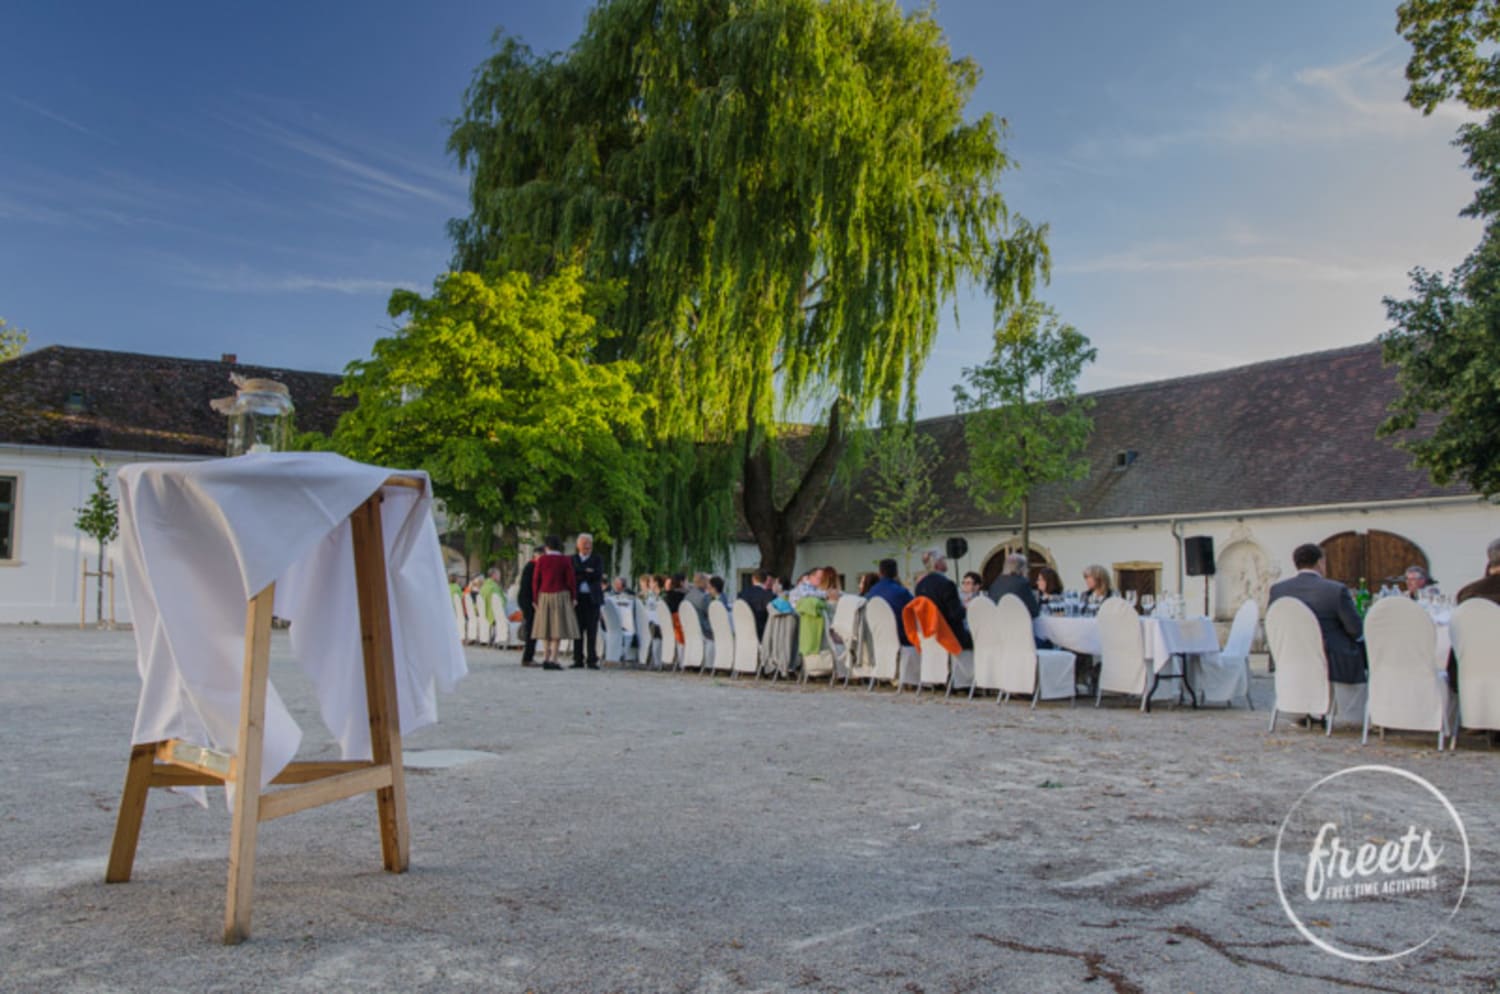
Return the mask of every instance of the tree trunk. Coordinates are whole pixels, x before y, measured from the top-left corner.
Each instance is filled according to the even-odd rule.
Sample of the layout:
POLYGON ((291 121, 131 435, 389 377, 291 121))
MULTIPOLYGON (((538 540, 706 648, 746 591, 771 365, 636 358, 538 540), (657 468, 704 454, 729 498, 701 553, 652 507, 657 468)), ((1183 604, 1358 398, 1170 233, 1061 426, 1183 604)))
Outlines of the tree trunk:
POLYGON ((1021 502, 1021 554, 1027 559, 1029 576, 1030 557, 1031 549, 1029 539, 1029 494, 1022 497, 1021 502))
POLYGON ((99 541, 98 570, 96 594, 96 623, 101 626, 103 625, 102 609, 104 592, 104 576, 105 542, 99 541))
POLYGON ((803 539, 829 494, 835 468, 847 445, 843 421, 843 403, 835 402, 830 411, 827 434, 822 446, 809 463, 791 498, 780 509, 775 505, 773 465, 769 442, 763 437, 757 440, 752 422, 743 467, 742 510, 760 552, 760 566, 779 578, 795 580, 797 544, 803 539))

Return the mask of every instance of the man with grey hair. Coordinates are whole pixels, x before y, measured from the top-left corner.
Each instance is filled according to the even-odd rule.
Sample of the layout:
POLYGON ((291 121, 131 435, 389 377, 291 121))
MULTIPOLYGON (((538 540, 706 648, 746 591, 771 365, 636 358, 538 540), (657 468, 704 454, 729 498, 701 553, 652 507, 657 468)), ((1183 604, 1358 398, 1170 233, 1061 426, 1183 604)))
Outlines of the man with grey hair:
POLYGON ((576 540, 577 553, 573 558, 573 567, 577 584, 576 593, 576 613, 580 637, 574 641, 574 656, 572 668, 598 669, 597 634, 604 593, 604 571, 602 558, 593 551, 593 539, 590 533, 580 533, 576 540))
POLYGON ((945 554, 940 550, 935 549, 924 555, 924 562, 930 560, 930 570, 916 585, 913 592, 914 597, 925 597, 933 602, 964 649, 972 649, 972 639, 966 624, 966 612, 956 584, 947 574, 948 565, 945 554))
POLYGON ((1028 562, 1027 556, 1013 552, 1005 556, 1001 574, 993 581, 988 590, 988 595, 997 605, 1003 596, 1008 594, 1016 596, 1026 607, 1032 618, 1036 618, 1040 612, 1040 606, 1027 576, 1028 562))
MULTIPOLYGON (((1500 604, 1500 538, 1488 544, 1486 569, 1483 577, 1464 586, 1458 593, 1456 599, 1459 603, 1476 598, 1482 598, 1500 604)), ((1458 687, 1457 659, 1450 651, 1448 666, 1450 688, 1457 693, 1458 687)))
POLYGON ((712 640, 712 630, 708 620, 708 606, 712 598, 708 590, 709 578, 707 574, 701 571, 694 573, 691 583, 685 592, 685 600, 692 605, 699 616, 700 628, 705 639, 712 640))

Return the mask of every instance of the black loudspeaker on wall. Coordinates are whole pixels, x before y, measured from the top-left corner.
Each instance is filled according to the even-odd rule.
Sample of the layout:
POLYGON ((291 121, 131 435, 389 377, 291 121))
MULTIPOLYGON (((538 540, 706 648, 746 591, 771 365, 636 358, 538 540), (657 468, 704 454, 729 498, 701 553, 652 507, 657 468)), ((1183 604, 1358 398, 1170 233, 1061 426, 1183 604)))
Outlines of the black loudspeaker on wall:
POLYGON ((1212 576, 1215 572, 1213 541, 1211 536, 1191 536, 1184 539, 1185 569, 1188 576, 1212 576))
POLYGON ((951 560, 957 560, 963 557, 968 552, 968 545, 966 539, 960 536, 947 538, 945 552, 947 558, 951 560))

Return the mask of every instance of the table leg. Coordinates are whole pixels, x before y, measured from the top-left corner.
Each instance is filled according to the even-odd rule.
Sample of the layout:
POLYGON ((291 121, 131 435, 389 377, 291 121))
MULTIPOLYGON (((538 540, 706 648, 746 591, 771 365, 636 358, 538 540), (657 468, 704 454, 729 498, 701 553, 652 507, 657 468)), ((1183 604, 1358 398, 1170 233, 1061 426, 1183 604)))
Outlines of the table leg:
POLYGON ((232 777, 229 783, 233 804, 228 883, 223 939, 226 944, 237 944, 250 936, 254 864, 258 826, 270 638, 275 586, 273 582, 251 599, 247 607, 245 645, 241 701, 241 719, 232 777))

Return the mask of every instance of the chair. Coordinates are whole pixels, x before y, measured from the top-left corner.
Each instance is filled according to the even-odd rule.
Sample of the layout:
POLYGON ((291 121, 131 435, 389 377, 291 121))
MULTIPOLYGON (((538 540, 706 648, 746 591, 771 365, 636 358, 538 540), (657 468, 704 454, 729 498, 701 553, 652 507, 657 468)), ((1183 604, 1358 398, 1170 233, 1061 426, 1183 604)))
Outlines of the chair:
POLYGON ((1121 598, 1111 596, 1101 605, 1097 616, 1101 645, 1101 663, 1096 694, 1096 708, 1101 703, 1104 692, 1141 695, 1141 711, 1149 711, 1151 670, 1146 662, 1139 614, 1121 598))
POLYGON ((1443 748, 1451 708, 1446 676, 1435 664, 1436 628, 1424 608, 1404 597, 1386 597, 1373 604, 1363 621, 1368 661, 1368 693, 1361 742, 1366 744, 1371 723, 1382 729, 1395 728, 1438 733, 1438 750, 1443 748))
POLYGON ((506 600, 502 594, 495 592, 490 595, 490 613, 493 629, 492 643, 504 647, 508 647, 514 644, 511 627, 508 616, 506 600))
POLYGON ((701 622, 696 608, 685 600, 676 613, 683 632, 682 657, 680 663, 681 669, 696 668, 702 673, 712 672, 713 664, 714 646, 712 642, 704 638, 701 622))
MULTIPOLYGON (((1076 654, 1066 650, 1036 648, 1032 617, 1024 603, 1013 594, 1007 594, 990 610, 981 609, 982 624, 994 626, 999 653, 996 668, 996 687, 1001 693, 1001 703, 1015 693, 1030 695, 1033 710, 1039 700, 1068 698, 1076 702, 1076 654)), ((976 657, 976 682, 978 678, 978 653, 979 637, 971 604, 971 632, 975 633, 976 657)), ((988 599, 975 597, 975 602, 988 599)))
POLYGON ((967 619, 973 643, 974 673, 969 692, 969 699, 973 698, 976 689, 997 691, 997 700, 1002 697, 1000 668, 1002 652, 1001 618, 998 606, 986 596, 975 596, 967 606, 967 619))
MULTIPOLYGON (((710 629, 713 634, 713 645, 710 657, 710 666, 712 670, 726 669, 733 673, 737 643, 736 635, 732 626, 729 611, 721 601, 714 599, 709 605, 708 609, 710 629)), ((753 615, 750 631, 753 640, 753 615)))
POLYGON ((634 603, 634 622, 636 630, 637 662, 640 666, 649 668, 655 664, 659 666, 659 659, 661 650, 660 639, 651 635, 652 626, 651 613, 642 599, 637 598, 634 603))
POLYGON ((747 601, 735 600, 732 612, 734 635, 734 650, 732 658, 731 679, 742 673, 760 675, 760 649, 757 632, 754 613, 747 601))
MULTIPOLYGON (((1249 709, 1254 710, 1250 689, 1251 683, 1250 651, 1259 617, 1258 603, 1252 598, 1242 604, 1236 613, 1219 658, 1220 673, 1231 671, 1242 674, 1245 700, 1249 709)), ((1199 665, 1196 684, 1203 700, 1217 699, 1221 694, 1209 695, 1206 691, 1207 676, 1203 667, 1199 665)), ((1233 688, 1222 694, 1227 706, 1231 705, 1234 695, 1233 688)))
POLYGON ((463 606, 463 595, 454 591, 451 595, 455 618, 458 638, 460 642, 465 641, 467 632, 466 613, 463 606))
POLYGON ((656 606, 656 623, 660 631, 658 658, 658 669, 669 669, 675 667, 679 658, 672 613, 664 600, 659 600, 656 606))
MULTIPOLYGON (((951 673, 951 654, 936 639, 936 630, 927 630, 920 625, 922 613, 913 609, 924 603, 931 604, 930 600, 924 597, 913 598, 904 610, 903 624, 907 617, 914 617, 919 638, 917 648, 920 663, 917 682, 917 695, 919 696, 924 685, 944 685, 948 694, 952 691, 951 673)), ((935 605, 930 613, 936 613, 935 605)), ((909 627, 908 638, 912 634, 909 627)))
POLYGON ((1458 606, 1452 613, 1450 623, 1453 647, 1460 669, 1459 692, 1460 719, 1454 729, 1453 745, 1456 749, 1458 727, 1500 731, 1500 606, 1486 599, 1474 598, 1458 606))
POLYGON ((476 635, 475 641, 482 645, 493 645, 494 640, 493 623, 489 617, 483 597, 476 591, 471 597, 476 635))
POLYGON ((1268 731, 1274 731, 1278 715, 1282 712, 1323 716, 1327 735, 1331 735, 1334 702, 1320 627, 1310 608, 1294 597, 1283 597, 1271 603, 1266 616, 1266 631, 1268 647, 1275 662, 1274 685, 1275 696, 1268 731))
POLYGON ((463 595, 463 605, 466 616, 466 641, 472 644, 480 642, 480 630, 482 626, 482 613, 479 605, 477 593, 463 595))
POLYGON ((865 622, 869 632, 873 658, 873 669, 868 689, 872 691, 878 681, 890 681, 895 684, 898 694, 903 685, 916 683, 919 677, 917 657, 914 648, 900 644, 896 614, 887 601, 879 597, 869 599, 865 606, 865 622))
POLYGON ((603 634, 604 652, 604 662, 623 665, 628 659, 633 659, 636 654, 634 640, 631 634, 624 631, 618 606, 607 598, 600 604, 600 621, 603 634))
POLYGON ((831 624, 831 632, 842 644, 842 656, 836 658, 836 664, 842 663, 845 687, 856 669, 863 671, 869 670, 870 653, 864 619, 865 598, 856 594, 846 594, 841 596, 836 606, 831 624))

